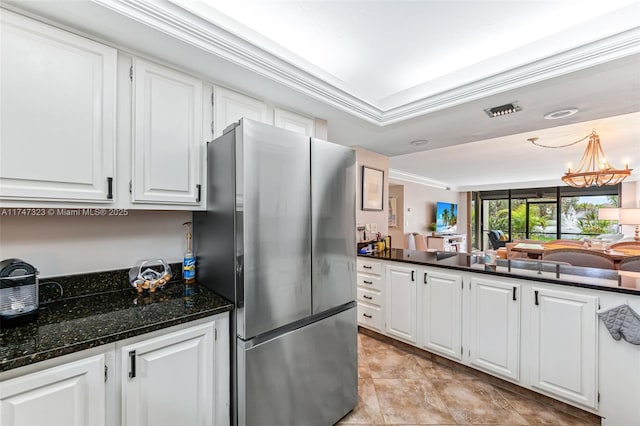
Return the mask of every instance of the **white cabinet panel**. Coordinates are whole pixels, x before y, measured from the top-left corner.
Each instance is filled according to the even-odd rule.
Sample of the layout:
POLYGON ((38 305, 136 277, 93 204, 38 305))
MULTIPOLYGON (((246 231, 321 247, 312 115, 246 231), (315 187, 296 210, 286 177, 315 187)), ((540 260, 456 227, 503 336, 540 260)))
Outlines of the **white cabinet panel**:
POLYGON ((267 117, 267 108, 265 103, 256 99, 219 87, 214 87, 214 121, 215 137, 221 136, 226 127, 244 117, 257 121, 271 124, 267 117))
POLYGON ((422 329, 420 345, 427 349, 457 360, 461 360, 462 314, 462 276, 453 274, 429 271, 421 272, 420 282, 421 292, 420 300, 421 312, 421 325, 422 329))
POLYGON ((52 425, 79 426, 104 425, 106 420, 105 378, 105 358, 103 354, 78 361, 72 362, 2 382, 0 386, 0 423, 4 426, 45 426, 52 425))
POLYGON ((531 296, 535 299, 531 309, 531 334, 534 360, 531 365, 531 374, 532 386, 591 408, 597 408, 597 335, 598 331, 596 310, 598 297, 569 292, 551 290, 541 287, 533 287, 531 296))
POLYGON ((417 342, 417 298, 416 269, 392 265, 394 266, 387 266, 386 274, 387 278, 386 297, 386 302, 385 306, 387 315, 386 328, 387 333, 413 343, 417 342))
MULTIPOLYGON (((181 424, 198 425, 213 424, 214 378, 214 322, 211 322, 120 348, 120 354, 123 361, 121 374, 122 386, 122 424, 126 426, 169 426, 181 424)), ((225 377, 219 380, 229 380, 225 377)))
POLYGON ((202 81, 180 72, 137 58, 134 62, 133 96, 134 110, 133 126, 132 197, 134 202, 151 202, 185 204, 198 204, 200 200, 200 162, 200 144, 204 144, 202 136, 202 81))
POLYGON ((315 136, 314 129, 314 119, 288 111, 277 108, 274 108, 274 125, 278 127, 306 135, 311 137, 315 136))
POLYGON ((475 278, 471 280, 470 319, 470 363, 513 380, 519 380, 520 354, 520 318, 521 290, 519 284, 509 284, 486 279, 475 278))
POLYGON ((53 200, 111 202, 114 173, 115 143, 116 50, 84 38, 3 10, 1 19, 0 80, 0 120, 2 124, 0 138, 0 198, 12 200, 53 200))

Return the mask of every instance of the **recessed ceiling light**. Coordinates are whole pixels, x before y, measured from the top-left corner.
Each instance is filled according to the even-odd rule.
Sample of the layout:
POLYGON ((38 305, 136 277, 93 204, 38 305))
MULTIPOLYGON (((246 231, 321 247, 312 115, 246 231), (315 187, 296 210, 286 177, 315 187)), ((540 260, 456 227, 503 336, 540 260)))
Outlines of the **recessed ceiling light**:
POLYGON ((544 115, 544 119, 548 119, 550 120, 563 118, 568 117, 577 113, 580 110, 577 108, 566 108, 568 109, 564 109, 551 112, 544 115))
POLYGON ((518 101, 515 101, 508 104, 503 105, 495 107, 484 109, 484 110, 489 117, 496 117, 510 114, 523 110, 518 101))
POLYGON ((420 140, 415 140, 410 142, 411 145, 416 146, 421 146, 425 145, 429 143, 429 141, 425 139, 418 139, 420 140))

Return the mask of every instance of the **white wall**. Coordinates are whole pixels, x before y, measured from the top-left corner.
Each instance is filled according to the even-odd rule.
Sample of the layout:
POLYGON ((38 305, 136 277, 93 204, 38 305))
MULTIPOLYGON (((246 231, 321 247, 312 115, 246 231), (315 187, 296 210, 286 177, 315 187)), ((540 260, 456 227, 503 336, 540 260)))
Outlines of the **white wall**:
POLYGON ((405 244, 404 232, 404 185, 389 184, 389 195, 395 197, 397 202, 396 209, 397 207, 396 218, 397 226, 393 227, 389 227, 389 234, 391 237, 391 246, 394 248, 404 248, 405 244))
POLYGON ((378 232, 384 236, 388 235, 388 213, 387 209, 388 203, 389 161, 388 157, 380 154, 357 147, 352 147, 356 150, 357 170, 357 204, 357 210, 356 219, 358 224, 376 224, 378 232), (361 186, 362 170, 362 165, 381 170, 384 172, 383 195, 383 207, 382 211, 366 211, 362 210, 361 186))
POLYGON ((437 202, 440 201, 454 203, 458 203, 458 222, 457 229, 458 233, 466 233, 467 224, 466 205, 466 193, 461 193, 400 180, 396 179, 392 179, 390 183, 404 186, 404 233, 419 233, 425 235, 429 234, 428 225, 435 221, 435 211, 437 202))
POLYGON ((192 213, 188 211, 137 211, 129 210, 127 217, 65 216, 46 216, 40 217, 6 216, 0 217, 0 259, 13 258, 20 258, 38 268, 42 277, 83 273, 126 268, 132 267, 138 259, 161 257, 170 262, 181 262, 186 246, 184 222, 192 220, 192 213))

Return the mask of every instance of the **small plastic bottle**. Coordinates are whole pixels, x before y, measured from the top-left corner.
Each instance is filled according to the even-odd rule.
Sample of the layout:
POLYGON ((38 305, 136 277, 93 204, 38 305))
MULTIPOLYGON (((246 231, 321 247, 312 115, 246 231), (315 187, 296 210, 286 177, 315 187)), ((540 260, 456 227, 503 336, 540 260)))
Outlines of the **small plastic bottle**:
POLYGON ((191 244, 192 236, 190 227, 192 222, 186 222, 182 225, 187 225, 187 231, 186 235, 187 243, 187 248, 184 256, 183 263, 182 274, 183 272, 183 282, 186 284, 190 284, 195 283, 196 267, 196 260, 194 252, 192 250, 191 244))

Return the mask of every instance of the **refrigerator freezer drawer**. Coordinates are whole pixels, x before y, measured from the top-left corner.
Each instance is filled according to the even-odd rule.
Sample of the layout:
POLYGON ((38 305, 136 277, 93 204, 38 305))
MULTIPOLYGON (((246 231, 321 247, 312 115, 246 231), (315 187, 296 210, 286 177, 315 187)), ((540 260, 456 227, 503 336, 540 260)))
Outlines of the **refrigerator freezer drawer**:
POLYGON ((359 301, 357 306, 358 314, 358 323, 363 326, 381 331, 383 330, 383 321, 381 308, 373 306, 369 306, 360 302, 359 301))
POLYGON ((356 308, 352 308, 246 349, 249 343, 238 339, 238 425, 278 426, 287 425, 315 425, 324 426, 334 424, 356 406, 358 400, 357 383, 357 341, 356 308))

